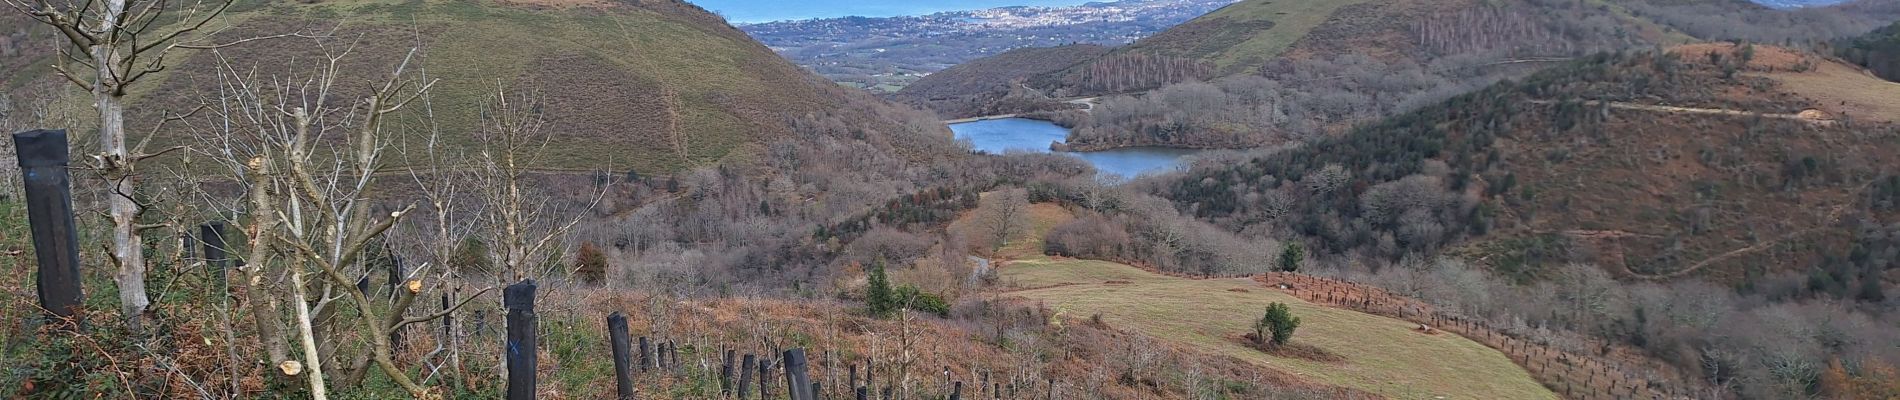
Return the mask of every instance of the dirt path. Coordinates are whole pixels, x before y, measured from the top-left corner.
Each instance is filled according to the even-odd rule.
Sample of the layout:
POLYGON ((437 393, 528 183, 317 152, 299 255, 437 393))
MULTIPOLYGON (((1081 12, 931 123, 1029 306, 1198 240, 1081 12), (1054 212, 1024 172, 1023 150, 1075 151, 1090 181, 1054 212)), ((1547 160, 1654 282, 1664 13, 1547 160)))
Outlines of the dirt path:
MULTIPOLYGON (((1837 122, 1833 120, 1809 118, 1798 114, 1776 113, 1763 113, 1735 110, 1652 105, 1622 102, 1608 102, 1609 107, 1613 109, 1670 113, 1736 116, 1747 117, 1758 116, 1766 118, 1784 119, 1805 122, 1820 126, 1831 126, 1837 122)), ((1534 104, 1547 105, 1560 103, 1558 101, 1546 100, 1530 100, 1534 104)), ((1592 100, 1583 102, 1583 104, 1594 106, 1605 102, 1592 100)))

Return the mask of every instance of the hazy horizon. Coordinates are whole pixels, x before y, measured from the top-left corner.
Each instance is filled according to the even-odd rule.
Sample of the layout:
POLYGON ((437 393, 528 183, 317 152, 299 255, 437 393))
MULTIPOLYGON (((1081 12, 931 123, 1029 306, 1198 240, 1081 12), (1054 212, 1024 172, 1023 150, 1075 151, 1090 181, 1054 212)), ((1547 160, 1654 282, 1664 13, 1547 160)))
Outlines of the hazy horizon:
MULTIPOLYGON (((1072 6, 1094 2, 1090 0, 929 0, 894 2, 876 2, 837 0, 818 0, 794 2, 771 0, 688 0, 693 3, 723 16, 733 23, 752 23, 819 18, 833 18, 853 16, 884 17, 911 15, 924 15, 938 12, 972 10, 1016 6, 1072 6)), ((1103 2, 1114 1, 1093 0, 1103 2)))

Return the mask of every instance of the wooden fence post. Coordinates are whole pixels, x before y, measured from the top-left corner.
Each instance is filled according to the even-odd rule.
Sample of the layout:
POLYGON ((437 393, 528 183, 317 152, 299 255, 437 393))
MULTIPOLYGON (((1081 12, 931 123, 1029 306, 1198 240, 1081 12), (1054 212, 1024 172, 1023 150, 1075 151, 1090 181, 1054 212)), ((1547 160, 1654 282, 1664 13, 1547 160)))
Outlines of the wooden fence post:
MULTIPOLYGON (((631 352, 629 340, 629 330, 626 316, 618 311, 608 316, 608 330, 615 367, 615 373, 619 399, 624 400, 631 400, 635 398, 635 390, 632 377, 631 352)), ((641 338, 643 346, 645 338, 641 338)))
POLYGON ((806 351, 801 348, 794 348, 783 352, 783 360, 789 392, 792 400, 816 400, 814 388, 807 372, 807 362, 806 351))
POLYGON ((860 386, 855 389, 855 400, 868 400, 868 396, 869 392, 867 387, 860 386))
POLYGON ((389 296, 392 301, 398 298, 402 286, 405 282, 406 271, 400 256, 390 255, 390 269, 388 273, 389 296))
POLYGON ((743 356, 742 361, 740 365, 739 378, 737 389, 737 398, 744 399, 748 397, 750 393, 751 385, 757 366, 757 359, 756 355, 748 353, 743 356))
POLYGON ((949 400, 961 400, 961 396, 963 387, 963 382, 957 381, 953 383, 952 392, 950 393, 949 400))
POLYGON ((200 229, 201 241, 204 246, 204 258, 208 269, 214 273, 214 280, 220 282, 226 282, 228 273, 229 249, 225 235, 225 224, 221 221, 212 221, 201 225, 200 229))
POLYGON ((651 370, 655 365, 654 355, 651 340, 647 337, 643 336, 638 339, 638 347, 640 359, 640 368, 643 373, 651 370))
POLYGON ((507 312, 506 319, 506 355, 507 377, 506 400, 533 400, 536 395, 536 380, 538 339, 534 303, 536 284, 532 279, 512 284, 504 289, 504 305, 507 312))
POLYGON ((77 314, 84 305, 83 287, 79 267, 78 245, 71 196, 70 174, 67 168, 69 162, 68 141, 65 130, 36 130, 13 134, 24 185, 24 193, 31 235, 38 266, 36 285, 40 304, 49 314, 49 320, 71 322, 68 327, 77 328, 82 322, 77 314))
POLYGON ((736 352, 733 350, 729 349, 725 351, 723 361, 720 368, 720 385, 722 396, 730 395, 734 390, 733 374, 736 352))
POLYGON ((771 374, 772 361, 769 353, 759 358, 757 365, 757 375, 756 380, 758 383, 760 395, 759 398, 763 400, 770 400, 773 396, 770 383, 772 379, 771 374))

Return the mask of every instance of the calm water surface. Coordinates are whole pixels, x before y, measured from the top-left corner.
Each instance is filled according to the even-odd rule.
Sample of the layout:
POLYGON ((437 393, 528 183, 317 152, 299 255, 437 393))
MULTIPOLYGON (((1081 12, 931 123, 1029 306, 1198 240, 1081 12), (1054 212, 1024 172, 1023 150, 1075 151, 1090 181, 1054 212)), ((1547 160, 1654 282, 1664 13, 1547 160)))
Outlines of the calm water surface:
MULTIPOLYGON (((990 153, 1001 153, 1009 151, 1049 152, 1050 143, 1065 141, 1069 129, 1044 121, 1019 118, 1009 118, 954 124, 950 125, 957 138, 969 140, 977 150, 990 153)), ((1200 150, 1147 147, 1133 147, 1093 152, 1066 152, 1089 162, 1103 173, 1126 177, 1134 177, 1145 173, 1167 171, 1179 166, 1186 156, 1200 152, 1200 150)))

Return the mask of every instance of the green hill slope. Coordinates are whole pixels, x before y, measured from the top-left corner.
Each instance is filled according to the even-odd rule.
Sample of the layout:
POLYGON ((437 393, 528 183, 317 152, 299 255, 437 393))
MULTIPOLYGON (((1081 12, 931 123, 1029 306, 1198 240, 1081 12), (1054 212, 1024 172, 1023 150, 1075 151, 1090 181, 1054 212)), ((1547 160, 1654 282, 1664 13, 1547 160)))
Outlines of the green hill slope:
MULTIPOLYGON (((217 92, 216 60, 221 56, 240 69, 258 68, 258 77, 296 77, 327 52, 351 51, 342 75, 364 79, 388 73, 414 45, 421 45, 420 66, 441 83, 433 90, 434 123, 456 143, 468 143, 480 119, 481 103, 500 86, 542 97, 548 129, 554 132, 547 167, 665 172, 746 155, 748 146, 790 134, 791 117, 846 109, 848 103, 869 101, 810 75, 706 11, 680 1, 514 3, 510 2, 365 0, 304 3, 244 0, 218 22, 219 38, 238 38, 294 32, 335 33, 338 37, 322 40, 294 38, 266 40, 170 60, 168 72, 133 93, 132 123, 155 121, 160 112, 180 111, 217 92)), ((48 75, 21 72, 8 78, 15 88, 48 75)), ((33 65, 33 54, 21 53, 7 64, 33 65)), ((877 123, 857 120, 873 131, 877 123)))

